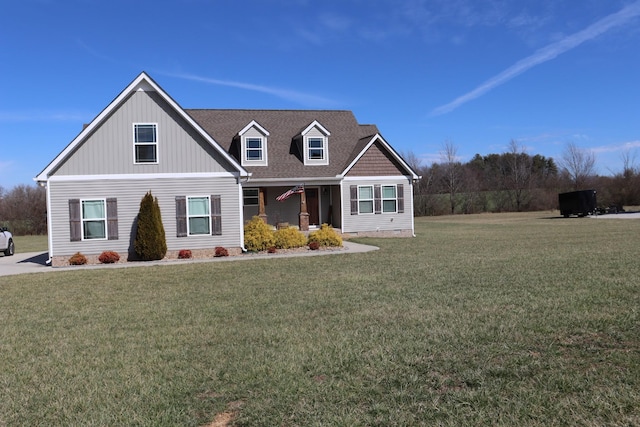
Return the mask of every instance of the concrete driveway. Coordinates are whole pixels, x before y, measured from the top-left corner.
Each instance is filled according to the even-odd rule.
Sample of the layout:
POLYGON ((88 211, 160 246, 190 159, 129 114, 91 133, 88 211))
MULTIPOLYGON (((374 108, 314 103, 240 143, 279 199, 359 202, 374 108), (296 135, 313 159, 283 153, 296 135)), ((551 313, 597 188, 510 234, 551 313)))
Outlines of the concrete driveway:
POLYGON ((236 256, 202 259, 180 260, 166 260, 143 262, 128 262, 112 264, 103 264, 80 266, 58 267, 52 267, 45 265, 48 258, 48 252, 18 253, 12 256, 5 256, 0 253, 0 276, 4 276, 29 273, 64 271, 83 269, 112 268, 116 268, 137 267, 155 265, 170 265, 178 263, 189 263, 235 261, 263 258, 314 256, 351 253, 361 253, 380 249, 374 246, 366 245, 344 240, 342 248, 333 250, 329 249, 327 250, 282 252, 273 254, 259 253, 261 254, 245 254, 236 256))
POLYGON ((46 265, 46 261, 48 260, 48 252, 33 252, 31 253, 17 253, 12 256, 8 256, 0 255, 0 276, 51 271, 53 268, 46 265))

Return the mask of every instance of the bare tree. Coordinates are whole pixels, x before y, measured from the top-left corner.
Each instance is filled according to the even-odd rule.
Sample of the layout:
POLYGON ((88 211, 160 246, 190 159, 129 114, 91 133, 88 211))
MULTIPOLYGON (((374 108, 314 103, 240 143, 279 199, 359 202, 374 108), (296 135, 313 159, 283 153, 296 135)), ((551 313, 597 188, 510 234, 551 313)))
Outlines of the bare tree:
POLYGON ((456 206, 456 195, 462 190, 463 184, 463 168, 461 163, 458 159, 457 148, 451 141, 446 141, 440 154, 441 156, 441 165, 443 169, 442 182, 444 191, 449 194, 450 213, 454 215, 456 206))
POLYGON ((0 186, 0 225, 9 227, 13 233, 17 235, 46 234, 47 230, 46 219, 46 193, 44 189, 37 186, 18 185, 9 191, 5 191, 0 186))
POLYGON ((595 156, 593 152, 577 147, 574 143, 570 142, 566 146, 562 154, 561 160, 560 162, 561 166, 569 176, 575 189, 577 190, 586 185, 586 184, 594 174, 595 170, 595 156))
POLYGON ((635 164, 636 163, 637 151, 626 150, 621 153, 621 159, 623 163, 623 167, 622 176, 629 177, 637 174, 637 168, 635 164))
POLYGON ((504 155, 504 163, 503 172, 504 186, 510 197, 517 211, 521 211, 531 185, 533 164, 532 159, 527 153, 524 147, 518 144, 515 140, 511 140, 507 151, 504 155))

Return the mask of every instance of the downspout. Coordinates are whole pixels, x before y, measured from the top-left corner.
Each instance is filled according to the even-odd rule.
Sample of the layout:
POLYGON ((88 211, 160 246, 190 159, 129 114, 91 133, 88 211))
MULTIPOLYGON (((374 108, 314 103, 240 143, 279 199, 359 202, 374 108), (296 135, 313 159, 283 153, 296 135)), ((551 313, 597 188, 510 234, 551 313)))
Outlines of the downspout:
POLYGON ((51 216, 52 214, 51 203, 50 190, 50 186, 48 181, 39 181, 38 185, 46 188, 46 195, 47 217, 47 230, 48 238, 47 236, 48 244, 48 259, 46 262, 46 266, 51 266, 53 254, 52 255, 53 241, 53 234, 51 229, 52 225, 52 220, 51 216))

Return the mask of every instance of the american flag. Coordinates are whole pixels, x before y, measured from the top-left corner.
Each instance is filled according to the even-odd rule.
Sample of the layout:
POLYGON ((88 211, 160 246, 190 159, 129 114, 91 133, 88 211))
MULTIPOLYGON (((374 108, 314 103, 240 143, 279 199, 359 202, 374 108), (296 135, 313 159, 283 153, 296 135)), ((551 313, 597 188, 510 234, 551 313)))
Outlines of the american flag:
POLYGON ((293 187, 277 197, 276 198, 277 201, 283 201, 287 199, 292 195, 295 194, 299 194, 304 192, 304 185, 298 185, 294 187, 293 187))

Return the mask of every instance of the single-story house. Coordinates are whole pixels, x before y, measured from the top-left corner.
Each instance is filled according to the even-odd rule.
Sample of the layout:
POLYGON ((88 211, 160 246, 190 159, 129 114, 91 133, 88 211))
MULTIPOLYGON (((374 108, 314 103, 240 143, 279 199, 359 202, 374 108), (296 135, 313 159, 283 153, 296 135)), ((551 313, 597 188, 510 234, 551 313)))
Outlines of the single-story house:
POLYGON ((158 199, 166 235, 169 256, 181 250, 210 251, 219 246, 241 250, 244 244, 243 224, 256 215, 274 226, 289 224, 306 231, 327 223, 347 235, 413 236, 414 230, 413 205, 413 184, 420 177, 381 135, 375 125, 360 125, 351 111, 307 110, 254 110, 184 109, 143 71, 33 179, 47 188, 49 256, 53 266, 65 265, 69 257, 78 251, 89 257, 108 250, 131 254, 141 198, 149 191, 158 199))

